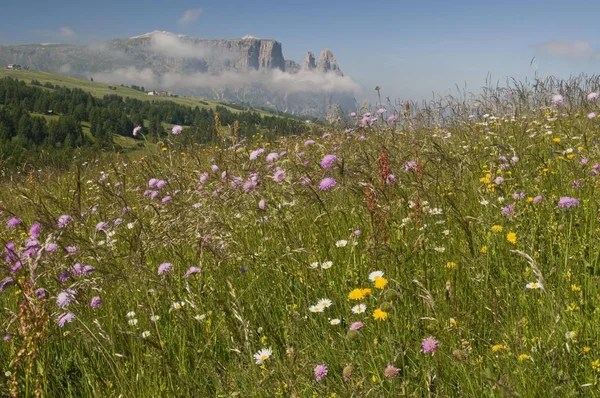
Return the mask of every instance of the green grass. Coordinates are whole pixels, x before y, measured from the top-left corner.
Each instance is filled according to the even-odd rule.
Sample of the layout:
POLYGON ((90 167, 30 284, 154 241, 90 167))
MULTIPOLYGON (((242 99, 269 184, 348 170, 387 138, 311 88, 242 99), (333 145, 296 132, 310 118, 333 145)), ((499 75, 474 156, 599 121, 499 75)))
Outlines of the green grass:
POLYGON ((469 397, 600 396, 600 287, 600 233, 597 165, 600 160, 600 122, 583 116, 597 105, 587 104, 588 109, 544 108, 522 117, 474 118, 444 126, 420 126, 417 119, 350 132, 330 128, 331 136, 314 137, 316 144, 306 146, 307 137, 283 139, 272 143, 246 142, 237 149, 180 146, 175 136, 166 142, 167 152, 152 146, 140 158, 106 155, 95 162, 78 159, 70 172, 37 171, 21 181, 5 182, 0 194, 3 225, 15 214, 24 220, 17 228, 0 228, 0 243, 14 242, 18 254, 26 249, 29 225, 41 223, 39 242, 58 244, 58 250, 30 260, 11 277, 6 269, 0 276, 18 280, 0 293, 0 307, 4 309, 3 329, 13 337, 0 345, 0 368, 6 390, 14 380, 18 396, 31 396, 37 388, 44 396, 211 397, 348 397, 352 396, 469 397), (422 341, 430 335, 440 343, 435 354, 421 352, 422 341), (57 296, 72 288, 75 300, 65 308, 58 307, 57 296), (255 172, 260 182, 249 193, 237 185, 236 177, 247 183, 255 172), (86 275, 72 275, 74 263, 90 264, 96 270, 86 275), (272 356, 259 366, 252 356, 264 347, 272 349, 272 356), (557 205, 562 196, 578 198, 580 205, 564 209, 557 205), (77 317, 60 328, 55 319, 69 310, 77 317), (336 178, 333 190, 319 190, 319 184, 324 177, 336 178), (65 213, 75 217, 66 228, 57 228, 57 219, 65 213), (328 169, 319 165, 324 155, 336 153, 337 159, 328 169), (333 303, 321 313, 309 310, 323 298, 333 303), (313 368, 325 363, 328 374, 316 382, 313 368), (248 153, 263 146, 266 152, 250 162, 248 153), (265 161, 266 154, 288 152, 273 163, 265 161), (46 300, 35 299, 34 288, 46 288, 46 300), (163 188, 148 188, 152 178, 166 181, 163 188), (285 179, 275 182, 276 166, 285 171, 285 179), (88 304, 96 295, 103 301, 97 309, 88 304), (162 276, 157 271, 162 263, 173 264, 162 276), (358 320, 364 325, 357 333, 348 329, 358 320), (367 305, 363 314, 351 311, 359 303, 367 305), (368 278, 373 271, 383 271, 383 279, 368 278), (531 282, 540 282, 544 289, 527 289, 531 282), (58 276, 69 271, 70 277, 62 283, 58 276), (69 255, 65 248, 74 246, 79 250, 69 255), (159 191, 154 200, 146 190, 159 191))

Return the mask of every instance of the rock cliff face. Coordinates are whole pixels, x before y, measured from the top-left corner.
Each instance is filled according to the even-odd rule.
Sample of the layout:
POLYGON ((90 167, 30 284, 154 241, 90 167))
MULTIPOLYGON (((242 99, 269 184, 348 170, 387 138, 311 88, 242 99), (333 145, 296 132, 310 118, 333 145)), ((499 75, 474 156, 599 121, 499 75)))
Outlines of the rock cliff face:
POLYGON ((333 72, 338 74, 342 74, 338 64, 330 49, 324 49, 321 53, 318 60, 316 65, 316 69, 321 72, 333 72))
POLYGON ((303 69, 308 70, 314 70, 316 67, 315 58, 313 53, 309 51, 306 56, 303 66, 303 69))

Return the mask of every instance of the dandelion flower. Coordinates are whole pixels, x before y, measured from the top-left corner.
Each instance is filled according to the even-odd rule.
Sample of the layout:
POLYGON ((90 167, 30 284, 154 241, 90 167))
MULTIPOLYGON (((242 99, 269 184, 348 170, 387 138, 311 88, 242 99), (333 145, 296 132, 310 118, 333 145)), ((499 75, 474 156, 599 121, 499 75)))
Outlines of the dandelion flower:
POLYGON ((373 318, 377 320, 386 320, 388 316, 388 313, 384 311, 383 312, 380 308, 376 308, 373 314, 373 318))
POLYGON ((365 296, 363 289, 355 288, 357 289, 354 289, 349 293, 348 298, 351 300, 362 300, 365 296))
POLYGON ((383 277, 384 273, 383 271, 373 271, 375 272, 371 272, 368 277, 371 282, 375 282, 376 278, 381 277, 383 277))
POLYGON ((379 289, 383 289, 387 284, 388 282, 386 278, 380 277, 376 277, 374 283, 375 288, 379 289))
POLYGON ((272 354, 272 350, 269 348, 263 348, 253 355, 255 362, 257 365, 261 365, 268 359, 269 359, 272 354))
POLYGON ((530 358, 531 357, 527 354, 521 354, 518 356, 518 360, 521 361, 529 360, 530 358))
POLYGON ((516 233, 512 232, 509 232, 506 236, 507 241, 511 243, 512 244, 516 244, 517 240, 517 236, 516 233))
POLYGON ((365 312, 367 307, 365 306, 367 305, 360 303, 362 304, 355 305, 351 310, 352 312, 356 314, 360 314, 365 312))

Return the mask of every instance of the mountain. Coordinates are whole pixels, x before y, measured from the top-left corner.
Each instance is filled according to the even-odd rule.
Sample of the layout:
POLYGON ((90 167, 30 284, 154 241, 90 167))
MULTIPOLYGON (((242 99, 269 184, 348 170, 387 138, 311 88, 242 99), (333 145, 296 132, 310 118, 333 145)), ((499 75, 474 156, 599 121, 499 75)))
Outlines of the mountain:
POLYGON ((343 74, 330 49, 323 50, 316 61, 312 52, 308 52, 302 67, 296 61, 284 59, 282 44, 275 40, 262 39, 247 35, 239 39, 219 40, 207 40, 161 31, 154 31, 137 36, 84 46, 56 44, 0 45, 0 65, 15 63, 33 70, 56 72, 82 78, 93 78, 98 81, 114 84, 135 84, 151 89, 160 89, 183 95, 192 95, 216 100, 243 103, 256 107, 268 107, 293 114, 322 116, 329 104, 340 104, 344 109, 353 106, 358 86, 351 78, 343 74))

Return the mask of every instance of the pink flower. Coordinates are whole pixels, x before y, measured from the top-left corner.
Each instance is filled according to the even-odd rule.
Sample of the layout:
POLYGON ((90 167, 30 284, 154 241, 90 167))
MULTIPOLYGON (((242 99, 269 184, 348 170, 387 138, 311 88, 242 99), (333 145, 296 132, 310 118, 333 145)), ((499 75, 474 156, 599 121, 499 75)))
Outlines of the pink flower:
POLYGON ((436 352, 439 346, 439 341, 434 338, 431 336, 429 336, 422 341, 422 347, 421 352, 425 353, 426 354, 432 353, 432 354, 436 352))
POLYGON ((327 375, 328 371, 327 366, 324 364, 319 364, 314 368, 314 372, 315 380, 318 382, 324 377, 327 375))
POLYGON ((386 377, 391 379, 398 376, 400 369, 395 367, 392 365, 388 363, 386 368, 384 371, 385 378, 386 377))
POLYGON ((337 183, 335 179, 330 177, 325 177, 327 178, 323 178, 319 184, 319 189, 323 191, 331 190, 337 183))
POLYGON ((323 157, 321 161, 321 167, 324 169, 331 167, 337 159, 337 156, 332 154, 328 154, 323 157))
POLYGON ((134 128, 133 131, 133 136, 137 136, 139 132, 142 128, 141 126, 138 126, 134 128))
POLYGON ((172 129, 172 134, 177 135, 181 134, 182 132, 182 127, 179 125, 175 125, 172 129))

